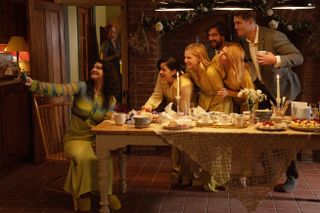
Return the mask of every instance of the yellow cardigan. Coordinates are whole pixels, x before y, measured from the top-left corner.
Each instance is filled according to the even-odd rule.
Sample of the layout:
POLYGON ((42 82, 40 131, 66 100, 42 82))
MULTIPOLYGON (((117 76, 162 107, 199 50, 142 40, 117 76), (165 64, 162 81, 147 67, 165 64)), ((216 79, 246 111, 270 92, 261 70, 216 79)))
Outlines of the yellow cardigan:
POLYGON ((216 63, 211 63, 206 69, 202 71, 200 78, 198 76, 195 70, 191 69, 187 69, 187 74, 200 89, 199 101, 198 105, 207 111, 219 111, 229 113, 232 111, 232 99, 229 97, 224 98, 220 96, 216 95, 217 91, 223 88, 224 86, 221 75, 220 74, 221 70, 221 66, 216 63))

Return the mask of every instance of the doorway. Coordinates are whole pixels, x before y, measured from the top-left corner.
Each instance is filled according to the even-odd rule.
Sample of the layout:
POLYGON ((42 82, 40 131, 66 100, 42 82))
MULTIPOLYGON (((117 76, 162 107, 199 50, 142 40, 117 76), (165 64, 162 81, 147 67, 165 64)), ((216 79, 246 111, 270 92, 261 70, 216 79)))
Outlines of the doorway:
POLYGON ((128 79, 128 49, 127 26, 127 0, 94 0, 96 1, 84 0, 75 1, 73 0, 55 0, 55 3, 63 4, 62 6, 67 13, 65 13, 66 33, 67 40, 66 43, 67 63, 68 61, 67 67, 70 71, 70 81, 86 80, 90 77, 89 73, 92 66, 93 61, 101 57, 101 46, 105 38, 102 31, 107 25, 112 25, 116 28, 117 36, 120 46, 120 53, 121 57, 119 71, 121 73, 122 91, 120 97, 120 101, 124 107, 127 103, 128 79), (76 21, 73 21, 74 17, 76 17, 76 21))

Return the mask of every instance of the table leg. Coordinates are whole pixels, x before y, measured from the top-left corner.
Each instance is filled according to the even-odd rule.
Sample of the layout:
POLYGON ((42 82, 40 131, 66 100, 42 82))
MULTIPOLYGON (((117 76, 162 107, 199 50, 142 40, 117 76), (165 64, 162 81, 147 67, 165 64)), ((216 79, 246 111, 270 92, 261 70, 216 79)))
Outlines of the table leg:
POLYGON ((124 153, 124 149, 120 149, 119 156, 118 154, 119 158, 119 163, 118 167, 119 165, 120 177, 120 189, 121 193, 125 193, 127 188, 126 179, 126 165, 127 167, 126 160, 126 155, 124 153))
POLYGON ((108 177, 107 164, 107 160, 110 156, 110 152, 109 150, 101 151, 104 149, 99 149, 101 150, 97 151, 98 165, 98 178, 99 182, 100 198, 100 213, 109 213, 108 200, 108 177))

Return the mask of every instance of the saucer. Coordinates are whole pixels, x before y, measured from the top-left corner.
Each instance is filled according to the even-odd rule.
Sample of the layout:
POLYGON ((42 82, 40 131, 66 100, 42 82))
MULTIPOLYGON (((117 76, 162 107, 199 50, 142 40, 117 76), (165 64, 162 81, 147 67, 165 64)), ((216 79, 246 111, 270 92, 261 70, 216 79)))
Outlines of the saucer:
POLYGON ((150 126, 150 123, 145 123, 147 124, 135 125, 133 126, 136 128, 146 128, 150 126))

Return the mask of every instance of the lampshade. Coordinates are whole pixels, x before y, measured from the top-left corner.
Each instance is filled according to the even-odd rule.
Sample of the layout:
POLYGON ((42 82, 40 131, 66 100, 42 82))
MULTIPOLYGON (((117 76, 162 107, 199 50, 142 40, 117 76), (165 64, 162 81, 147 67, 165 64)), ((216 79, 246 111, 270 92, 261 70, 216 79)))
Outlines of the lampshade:
POLYGON ((312 0, 278 0, 274 5, 272 8, 275 9, 289 9, 293 10, 300 9, 313 9, 315 8, 314 1, 312 0))
POLYGON ((230 11, 247 10, 253 10, 252 3, 252 1, 250 0, 217 0, 214 4, 212 10, 226 10, 230 11))
POLYGON ((27 44, 24 38, 25 37, 19 36, 11 36, 11 37, 5 49, 5 51, 9 51, 7 52, 14 51, 18 51, 16 52, 23 51, 28 51, 28 49, 29 49, 27 44))
POLYGON ((155 10, 155 11, 162 12, 180 11, 193 11, 194 9, 194 5, 191 3, 179 1, 175 1, 173 2, 160 2, 155 10))

